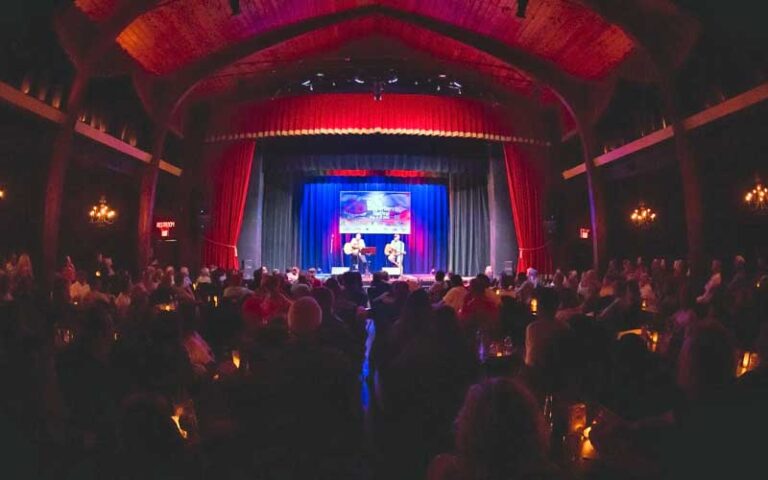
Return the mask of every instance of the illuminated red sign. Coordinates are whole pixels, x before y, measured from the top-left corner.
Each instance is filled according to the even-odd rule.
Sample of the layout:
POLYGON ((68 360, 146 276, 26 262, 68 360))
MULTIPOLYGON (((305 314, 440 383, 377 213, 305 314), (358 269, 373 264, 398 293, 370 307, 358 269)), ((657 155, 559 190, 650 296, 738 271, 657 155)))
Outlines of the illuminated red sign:
POLYGON ((157 221, 155 227, 160 230, 161 237, 168 237, 171 229, 175 227, 175 221, 157 221))

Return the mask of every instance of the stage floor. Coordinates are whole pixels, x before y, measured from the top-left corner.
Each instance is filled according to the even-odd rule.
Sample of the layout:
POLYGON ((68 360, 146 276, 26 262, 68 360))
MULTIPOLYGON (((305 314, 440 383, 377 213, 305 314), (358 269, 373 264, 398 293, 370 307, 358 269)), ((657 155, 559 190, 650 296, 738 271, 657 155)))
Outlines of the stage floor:
MULTIPOLYGON (((406 272, 405 277, 416 278, 422 286, 429 287, 434 283, 434 274, 430 273, 410 274, 406 272)), ((372 274, 363 275, 363 281, 365 287, 369 286, 372 280, 372 274)), ((324 281, 334 275, 329 274, 318 274, 317 276, 320 280, 324 281)), ((390 275, 390 282, 398 280, 398 276, 390 275)), ((473 277, 463 277, 465 282, 469 282, 473 277)))

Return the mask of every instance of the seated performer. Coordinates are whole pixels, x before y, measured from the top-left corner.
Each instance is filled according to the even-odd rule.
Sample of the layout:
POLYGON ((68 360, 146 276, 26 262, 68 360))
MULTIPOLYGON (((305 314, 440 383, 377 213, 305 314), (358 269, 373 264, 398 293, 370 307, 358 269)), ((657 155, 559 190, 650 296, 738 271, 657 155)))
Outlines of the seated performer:
POLYGON ((362 238, 361 234, 357 233, 353 239, 349 243, 349 253, 351 257, 351 261, 352 269, 364 273, 367 269, 367 260, 364 254, 360 251, 366 247, 365 242, 362 238))
POLYGON ((387 255, 387 259, 399 269, 401 275, 404 273, 403 266, 403 258, 406 252, 405 251, 404 242, 400 238, 400 234, 394 234, 393 239, 387 246, 384 253, 387 255))

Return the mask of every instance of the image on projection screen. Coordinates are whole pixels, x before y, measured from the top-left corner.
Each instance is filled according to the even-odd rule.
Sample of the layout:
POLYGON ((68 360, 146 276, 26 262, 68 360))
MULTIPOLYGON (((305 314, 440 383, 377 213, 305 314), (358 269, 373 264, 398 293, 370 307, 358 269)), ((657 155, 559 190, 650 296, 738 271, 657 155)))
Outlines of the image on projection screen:
POLYGON ((411 213, 410 202, 410 192, 370 191, 341 191, 340 196, 340 216, 339 223, 340 233, 385 234, 410 234, 411 213))

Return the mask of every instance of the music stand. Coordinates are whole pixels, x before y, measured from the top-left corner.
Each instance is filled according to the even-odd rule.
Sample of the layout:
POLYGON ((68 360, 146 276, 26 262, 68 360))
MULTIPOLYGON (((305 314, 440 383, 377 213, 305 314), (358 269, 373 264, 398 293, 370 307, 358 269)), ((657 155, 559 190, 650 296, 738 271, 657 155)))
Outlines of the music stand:
POLYGON ((365 247, 360 250, 361 255, 366 255, 368 272, 373 271, 373 263, 372 261, 377 251, 377 247, 365 247))

